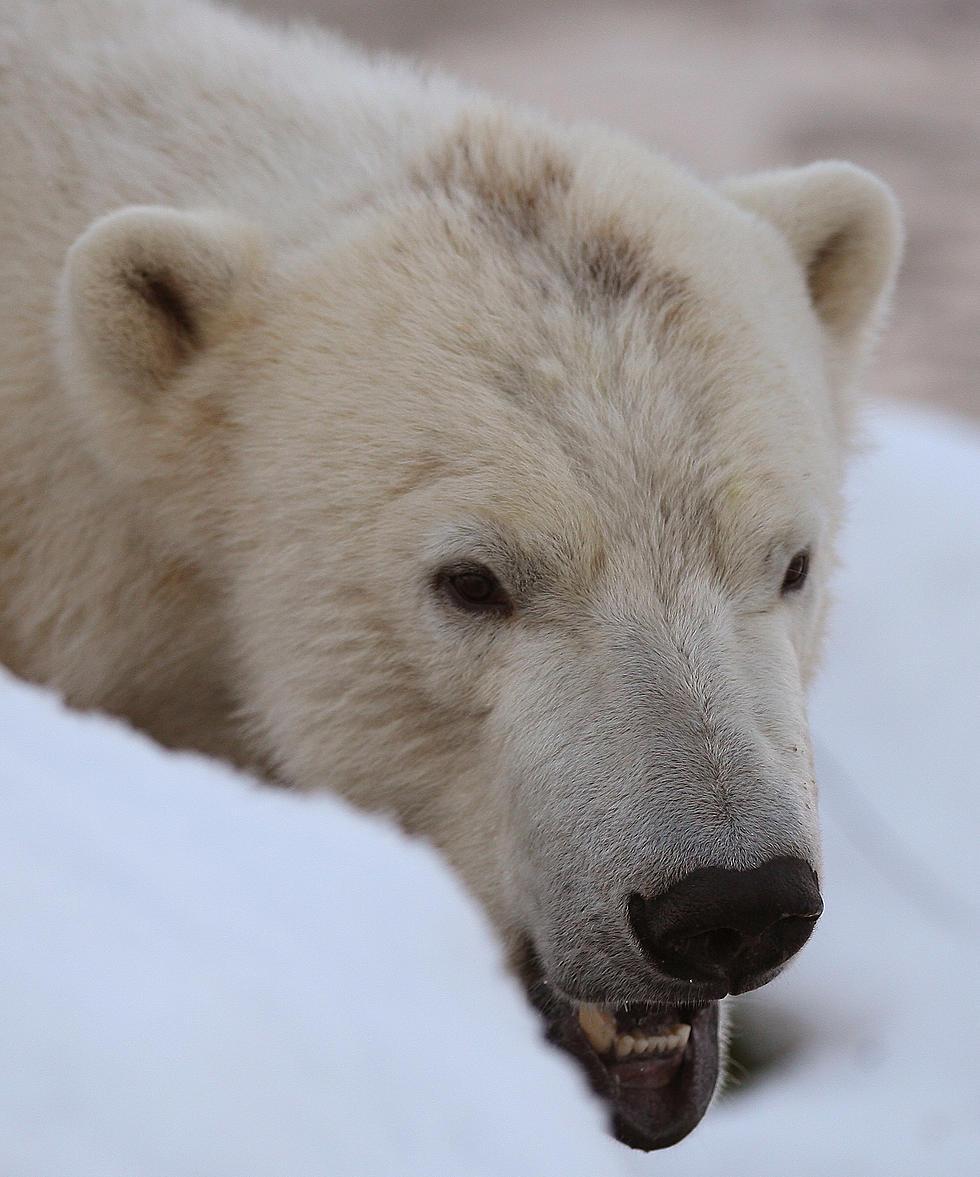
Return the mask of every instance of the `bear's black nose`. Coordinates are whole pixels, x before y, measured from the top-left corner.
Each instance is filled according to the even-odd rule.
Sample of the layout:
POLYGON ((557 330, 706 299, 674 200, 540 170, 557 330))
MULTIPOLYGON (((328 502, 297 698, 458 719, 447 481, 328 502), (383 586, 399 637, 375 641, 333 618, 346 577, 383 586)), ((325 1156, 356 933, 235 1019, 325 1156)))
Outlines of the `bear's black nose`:
POLYGON ((634 893, 628 900, 629 919, 634 934, 656 967, 670 977, 707 984, 736 994, 764 984, 775 970, 797 952, 807 940, 823 908, 816 875, 808 862, 785 856, 744 871, 705 867, 690 873, 663 894, 651 900, 634 893))

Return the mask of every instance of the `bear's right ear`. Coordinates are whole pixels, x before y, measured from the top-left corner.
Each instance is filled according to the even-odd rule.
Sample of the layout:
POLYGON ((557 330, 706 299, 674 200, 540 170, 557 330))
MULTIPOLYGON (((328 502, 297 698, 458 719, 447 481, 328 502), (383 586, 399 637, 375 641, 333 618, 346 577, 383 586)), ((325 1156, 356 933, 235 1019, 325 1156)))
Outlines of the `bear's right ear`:
POLYGON ((219 213, 191 213, 163 207, 142 206, 126 208, 99 219, 78 239, 69 252, 62 281, 57 329, 60 360, 68 392, 84 401, 82 416, 111 449, 139 446, 135 431, 159 431, 176 425, 181 413, 166 394, 176 377, 222 337, 242 312, 243 298, 264 266, 266 249, 258 231, 235 218, 219 213))

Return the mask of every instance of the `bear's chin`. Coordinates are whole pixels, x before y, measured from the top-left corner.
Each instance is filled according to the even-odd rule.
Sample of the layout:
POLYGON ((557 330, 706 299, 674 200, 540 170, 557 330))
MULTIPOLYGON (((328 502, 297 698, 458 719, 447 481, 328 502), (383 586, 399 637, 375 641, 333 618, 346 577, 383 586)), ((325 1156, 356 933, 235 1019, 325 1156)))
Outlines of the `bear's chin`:
POLYGON ((669 1147, 687 1136, 703 1118, 717 1085, 719 1069, 719 1009, 717 1000, 701 1004, 654 1004, 634 1003, 617 1008, 573 1001, 556 991, 539 968, 524 971, 529 998, 545 1021, 547 1039, 574 1057, 583 1069, 593 1090, 606 1102, 616 1138, 631 1147, 647 1151, 669 1147))

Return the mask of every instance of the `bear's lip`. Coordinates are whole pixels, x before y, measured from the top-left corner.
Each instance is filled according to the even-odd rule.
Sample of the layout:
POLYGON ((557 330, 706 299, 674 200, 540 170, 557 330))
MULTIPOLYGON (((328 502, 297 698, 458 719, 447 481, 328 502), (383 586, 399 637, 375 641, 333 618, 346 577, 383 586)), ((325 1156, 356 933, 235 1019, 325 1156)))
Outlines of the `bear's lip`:
POLYGON ((577 1059, 594 1091, 607 1103, 616 1137, 632 1147, 648 1151, 673 1145, 688 1135, 704 1116, 717 1084, 719 1066, 718 1003, 714 1001, 698 1004, 663 1004, 633 1003, 618 1007, 576 1001, 561 994, 540 973, 534 979, 525 976, 530 999, 545 1020, 547 1039, 577 1059))

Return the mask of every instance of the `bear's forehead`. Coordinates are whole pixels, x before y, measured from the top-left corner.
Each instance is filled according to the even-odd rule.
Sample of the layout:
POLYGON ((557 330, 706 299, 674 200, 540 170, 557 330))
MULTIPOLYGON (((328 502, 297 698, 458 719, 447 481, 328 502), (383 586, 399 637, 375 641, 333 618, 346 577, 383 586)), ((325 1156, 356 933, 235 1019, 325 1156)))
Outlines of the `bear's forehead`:
POLYGON ((652 541, 665 550, 723 548, 729 534, 786 529, 811 496, 830 484, 835 451, 819 365, 807 357, 807 312, 781 311, 803 279, 770 265, 769 236, 754 221, 674 169, 624 178, 594 166, 583 171, 579 157, 549 141, 515 140, 503 131, 469 126, 420 164, 415 197, 392 215, 382 209, 344 249, 305 272, 310 291, 299 302, 327 324, 311 326, 313 365, 329 354, 330 378, 363 391, 353 415, 383 413, 392 462, 411 486, 421 466, 434 477, 479 477, 489 488, 514 487, 541 512, 548 499, 576 501, 575 518, 591 517, 606 546, 646 551, 652 541), (645 184, 659 181, 663 190, 647 198, 645 184))
MULTIPOLYGON (((522 345, 501 353, 487 380, 487 438, 498 437, 495 462, 514 452, 555 453, 575 484, 587 490, 611 526, 654 517, 666 525, 719 510, 726 518, 734 501, 740 505, 735 518, 800 511, 798 499, 817 495, 833 482, 836 445, 820 372, 797 371, 752 338, 752 325, 742 320, 719 323, 708 302, 701 303, 695 283, 670 278, 659 300, 639 304, 627 301, 602 313, 557 315, 545 311, 525 335, 522 345)), ((490 355, 494 342, 487 340, 483 349, 490 355)))
MULTIPOLYGON (((383 439, 391 467, 410 488, 427 479, 476 477, 495 494, 517 487, 519 496, 540 506, 555 497, 577 504, 568 518, 592 518, 606 545, 648 546, 651 535, 676 548, 719 544, 719 537, 759 517, 793 514, 794 495, 807 480, 813 489, 832 481, 813 464, 826 460, 828 447, 812 443, 827 426, 818 409, 822 397, 808 391, 780 355, 768 354, 751 321, 716 307, 695 276, 651 264, 642 281, 611 277, 622 256, 591 257, 598 291, 589 297, 559 274, 547 288, 525 257, 512 266, 502 254, 431 274, 424 251, 415 244, 398 255, 393 289, 385 286, 386 264, 363 286, 350 281, 340 310, 332 310, 323 346, 319 346, 320 323, 311 324, 310 371, 345 389, 348 422, 385 420, 383 439), (341 314, 357 327, 334 329, 341 314), (693 526, 710 518, 712 528, 693 526)), ((331 417, 325 426, 334 434, 338 423, 331 417)))
MULTIPOLYGON (((696 320, 682 326, 671 308, 652 332, 645 314, 629 323, 581 319, 564 346, 515 359, 487 389, 485 427, 475 456, 489 486, 507 480, 554 537, 580 530, 587 519, 605 561, 643 575, 643 568, 657 567, 674 576, 678 563, 729 571, 740 563, 759 565, 769 549, 786 542, 808 543, 834 509, 834 442, 814 444, 827 424, 803 389, 791 387, 789 374, 727 344, 722 334, 696 320)), ((472 438, 460 436, 459 445, 472 447, 472 438)))
POLYGON ((802 293, 802 279, 774 243, 772 231, 684 173, 628 144, 587 139, 573 148, 559 135, 518 135, 488 119, 467 121, 430 154, 418 180, 424 199, 395 233, 395 284, 417 338, 405 333, 406 356, 417 346, 427 354, 434 341, 468 378, 508 397, 530 415, 546 419, 566 449, 593 451, 608 437, 612 451, 626 452, 635 438, 658 438, 660 451, 709 444, 713 434, 730 438, 744 431, 745 406, 770 417, 781 437, 780 418, 814 416, 819 428, 821 364, 816 361, 812 315, 802 293))
MULTIPOLYGON (((789 421, 747 411, 741 422, 734 410, 700 411, 666 396, 658 412, 630 411, 615 395, 603 400, 566 393, 565 403, 545 413, 515 405, 507 392, 487 396, 487 417, 473 416, 465 427, 449 421, 436 476, 446 476, 446 493, 435 500, 436 516, 476 521, 472 537, 494 536, 494 552, 501 551, 532 580, 541 575, 558 583, 591 582, 602 568, 615 580, 677 581, 693 569, 728 580, 755 576, 771 550, 803 547, 815 540, 833 508, 832 479, 816 460, 804 434, 789 438, 789 421)), ((567 390, 573 382, 554 356, 547 361, 542 377, 561 382, 567 390)))

